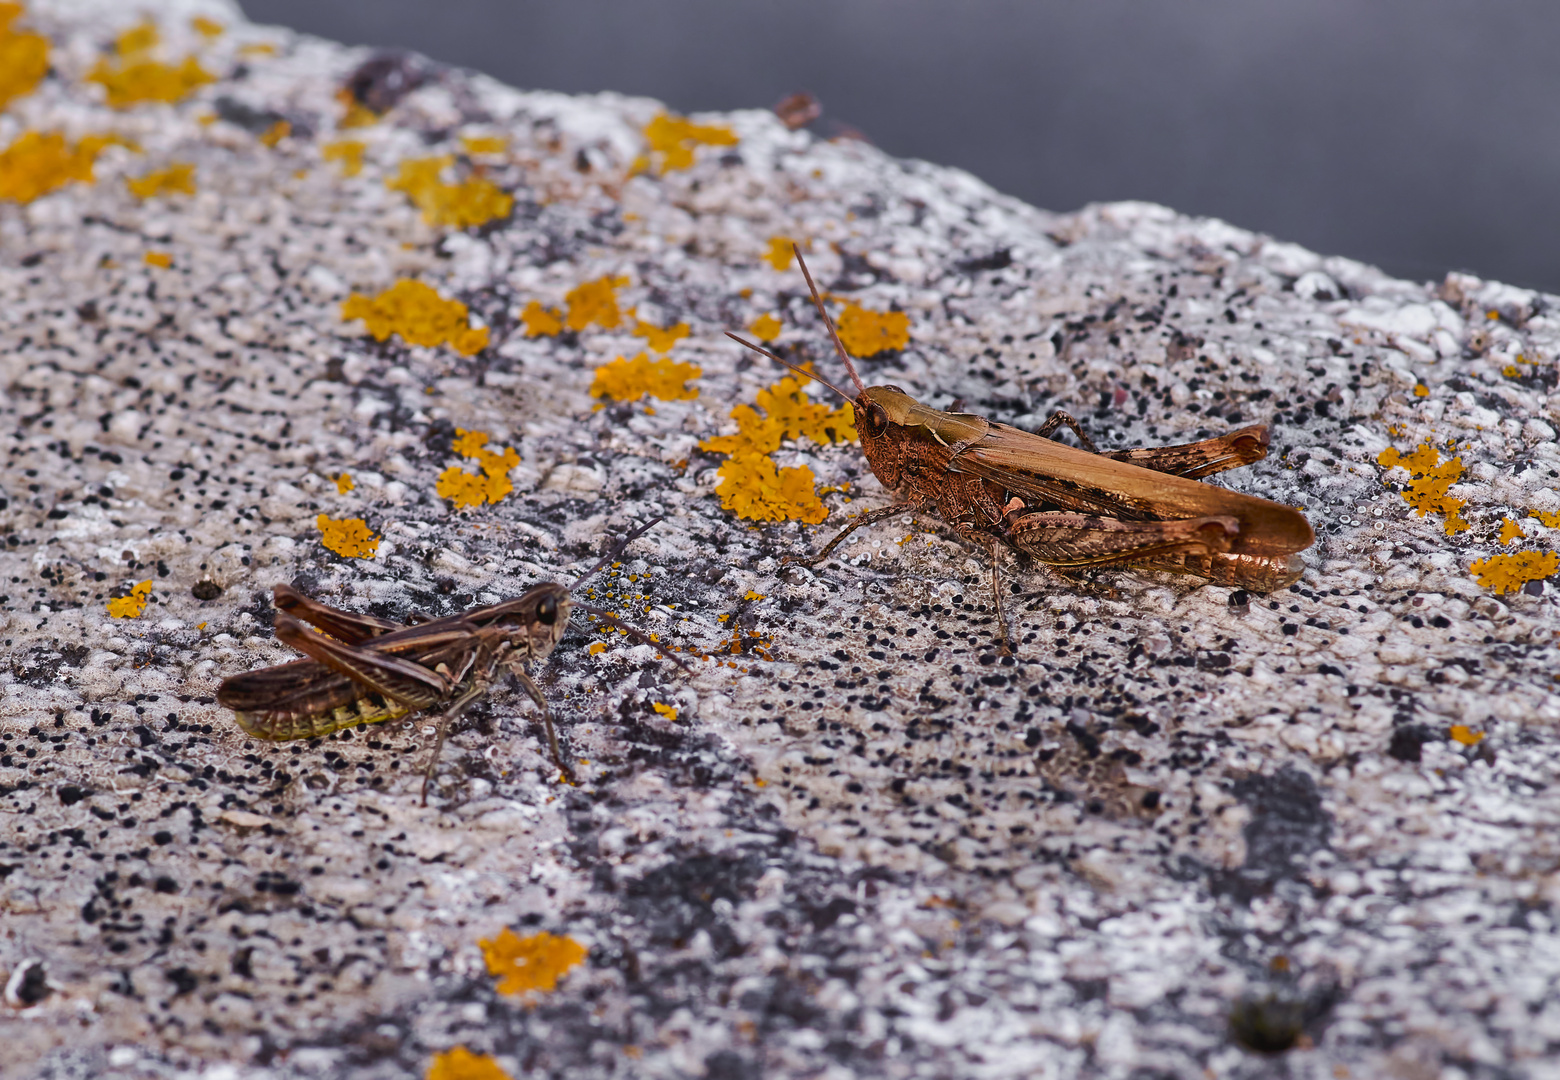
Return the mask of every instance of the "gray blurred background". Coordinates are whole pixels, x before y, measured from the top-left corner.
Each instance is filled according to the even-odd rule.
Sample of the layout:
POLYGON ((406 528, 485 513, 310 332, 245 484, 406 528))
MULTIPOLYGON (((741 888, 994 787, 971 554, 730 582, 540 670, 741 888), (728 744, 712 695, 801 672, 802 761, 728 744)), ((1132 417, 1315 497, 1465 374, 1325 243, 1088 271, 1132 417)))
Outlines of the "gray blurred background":
POLYGON ((350 43, 412 48, 443 62, 481 70, 519 87, 579 92, 609 89, 659 98, 680 112, 770 106, 792 91, 810 90, 826 110, 815 131, 848 124, 890 153, 957 165, 1038 206, 1065 212, 1095 200, 1144 199, 1267 233, 1326 253, 1349 255, 1413 279, 1439 279, 1449 268, 1560 292, 1560 240, 1554 227, 1560 183, 1560 5, 1552 0, 1084 0, 571 0, 241 0, 248 16, 350 43))

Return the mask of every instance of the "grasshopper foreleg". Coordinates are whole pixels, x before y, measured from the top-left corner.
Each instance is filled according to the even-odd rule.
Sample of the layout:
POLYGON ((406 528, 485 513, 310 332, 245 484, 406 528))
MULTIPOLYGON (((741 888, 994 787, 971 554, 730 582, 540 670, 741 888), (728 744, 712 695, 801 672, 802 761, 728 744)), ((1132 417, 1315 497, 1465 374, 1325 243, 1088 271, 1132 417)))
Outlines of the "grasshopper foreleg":
POLYGON ((815 566, 827 558, 846 537, 858 529, 899 514, 913 511, 917 508, 908 503, 900 503, 867 512, 840 531, 819 553, 810 557, 787 555, 782 560, 783 565, 792 565, 815 566))

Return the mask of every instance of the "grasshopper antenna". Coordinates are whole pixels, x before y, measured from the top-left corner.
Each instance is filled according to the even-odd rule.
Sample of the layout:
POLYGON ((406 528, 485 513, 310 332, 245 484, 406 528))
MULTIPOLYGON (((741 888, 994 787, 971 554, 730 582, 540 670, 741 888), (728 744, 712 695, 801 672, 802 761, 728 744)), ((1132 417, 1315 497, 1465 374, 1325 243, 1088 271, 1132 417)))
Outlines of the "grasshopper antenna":
POLYGON ((845 402, 851 402, 851 398, 841 389, 812 371, 784 359, 770 351, 745 340, 730 331, 725 331, 726 336, 747 348, 767 357, 784 366, 797 374, 813 380, 825 386, 840 396, 845 402))
POLYGON ((866 389, 842 343, 834 324, 826 309, 821 296, 807 267, 798 244, 793 243, 793 250, 810 290, 811 296, 819 313, 823 320, 840 359, 844 364, 858 392, 862 393, 866 389))
POLYGON ((651 639, 649 635, 622 621, 606 609, 576 601, 573 606, 592 614, 625 633, 639 643, 649 645, 655 649, 665 658, 675 663, 690 675, 695 673, 682 659, 674 655, 659 643, 651 639))
POLYGON ((659 517, 633 530, 586 572, 579 576, 570 587, 572 591, 618 558, 632 542, 642 536, 664 519, 659 517))

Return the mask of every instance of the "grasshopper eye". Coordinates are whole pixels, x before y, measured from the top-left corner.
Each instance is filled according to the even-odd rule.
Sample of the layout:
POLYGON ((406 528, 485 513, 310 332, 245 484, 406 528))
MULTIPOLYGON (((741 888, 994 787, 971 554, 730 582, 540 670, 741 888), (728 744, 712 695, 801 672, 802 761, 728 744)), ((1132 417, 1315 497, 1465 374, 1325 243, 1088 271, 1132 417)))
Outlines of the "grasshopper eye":
POLYGON ((556 623, 558 615, 558 605, 556 599, 552 597, 545 597, 538 605, 536 616, 537 621, 545 625, 552 625, 556 623))
POLYGON ((873 403, 868 406, 864 419, 867 433, 874 436, 881 435, 887 428, 889 421, 886 411, 879 404, 873 403))

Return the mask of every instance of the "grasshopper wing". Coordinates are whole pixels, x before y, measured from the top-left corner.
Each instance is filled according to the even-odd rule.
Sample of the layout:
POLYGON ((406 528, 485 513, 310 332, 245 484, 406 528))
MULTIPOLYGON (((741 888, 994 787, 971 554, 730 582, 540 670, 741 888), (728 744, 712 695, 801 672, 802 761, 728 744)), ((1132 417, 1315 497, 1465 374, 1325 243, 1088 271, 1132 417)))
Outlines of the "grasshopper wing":
POLYGON ((1241 527, 1229 550, 1238 554, 1277 555, 1302 551, 1314 543, 1314 533, 1304 516, 1295 508, 1168 473, 1154 471, 1055 442, 1007 424, 993 423, 983 438, 957 449, 948 468, 978 475, 1038 504, 1129 520, 1174 520, 1217 516, 1235 518, 1241 527))

